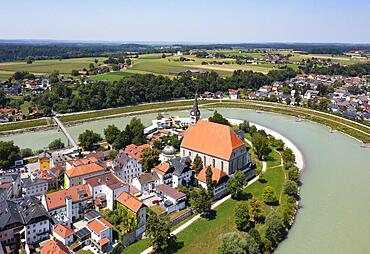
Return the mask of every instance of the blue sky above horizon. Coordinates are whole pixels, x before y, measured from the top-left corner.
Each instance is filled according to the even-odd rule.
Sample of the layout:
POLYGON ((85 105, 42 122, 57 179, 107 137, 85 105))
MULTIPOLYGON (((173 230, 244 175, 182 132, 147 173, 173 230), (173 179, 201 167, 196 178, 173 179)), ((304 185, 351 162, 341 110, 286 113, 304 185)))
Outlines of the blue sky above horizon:
POLYGON ((109 0, 103 1, 91 0, 87 1, 77 0, 52 1, 48 0, 13 0, 2 2, 2 24, 0 28, 0 39, 43 39, 66 40, 119 41, 150 41, 231 43, 242 42, 335 42, 370 43, 370 0, 279 0, 139 0, 109 0))

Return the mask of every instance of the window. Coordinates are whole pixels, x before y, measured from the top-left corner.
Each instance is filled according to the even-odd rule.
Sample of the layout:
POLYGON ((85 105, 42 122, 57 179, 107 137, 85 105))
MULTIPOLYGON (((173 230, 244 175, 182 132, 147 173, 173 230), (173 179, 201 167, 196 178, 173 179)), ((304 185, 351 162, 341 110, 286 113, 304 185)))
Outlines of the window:
POLYGON ((221 161, 221 168, 222 172, 224 168, 224 163, 225 162, 221 161))
POLYGON ((213 164, 212 162, 214 168, 215 166, 215 159, 213 159, 213 164))
POLYGON ((203 163, 205 167, 206 165, 206 156, 204 156, 203 161, 204 159, 204 163, 203 163))

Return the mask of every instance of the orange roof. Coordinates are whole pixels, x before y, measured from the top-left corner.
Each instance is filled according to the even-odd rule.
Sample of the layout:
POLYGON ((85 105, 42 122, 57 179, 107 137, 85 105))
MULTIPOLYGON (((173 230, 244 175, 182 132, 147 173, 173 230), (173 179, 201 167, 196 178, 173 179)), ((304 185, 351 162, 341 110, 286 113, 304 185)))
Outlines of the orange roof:
POLYGON ((68 248, 65 245, 58 241, 54 240, 49 240, 46 244, 42 246, 41 250, 41 254, 69 254, 68 248))
POLYGON ((96 218, 89 222, 88 221, 87 227, 97 235, 99 235, 102 231, 107 229, 109 228, 113 228, 113 226, 107 221, 103 218, 96 218))
POLYGON ((122 194, 118 196, 117 201, 131 210, 136 213, 139 211, 139 210, 144 204, 134 196, 131 195, 126 192, 123 192, 122 194))
POLYGON ((90 164, 86 164, 74 167, 70 169, 65 171, 66 175, 71 178, 71 177, 75 177, 80 176, 106 170, 102 166, 96 163, 92 163, 90 164))
POLYGON ((155 166, 154 171, 159 174, 161 175, 165 175, 170 168, 170 164, 167 162, 163 162, 159 164, 160 165, 155 166))
POLYGON ((233 150, 240 147, 244 145, 243 141, 236 135, 232 128, 228 126, 206 121, 200 120, 194 125, 189 127, 186 132, 183 140, 181 144, 181 147, 185 148, 212 156, 227 160, 230 160, 233 150))
POLYGON ((150 146, 149 144, 145 144, 138 146, 137 146, 133 144, 129 144, 131 145, 127 145, 124 150, 127 154, 129 156, 138 160, 141 160, 142 155, 142 151, 147 148, 150 148, 150 146))
POLYGON ((53 210, 53 209, 65 206, 66 202, 65 203, 65 198, 68 196, 72 198, 72 202, 76 203, 77 202, 88 199, 92 197, 91 194, 90 190, 87 184, 81 184, 83 185, 79 185, 71 187, 66 190, 62 190, 51 193, 46 194, 45 197, 46 202, 48 210, 53 210))
POLYGON ((73 167, 75 167, 88 164, 97 162, 98 161, 96 157, 88 157, 90 158, 86 158, 70 161, 67 162, 73 167))
POLYGON ((110 242, 108 238, 106 237, 105 237, 101 239, 97 242, 101 245, 99 246, 104 246, 104 245, 109 243, 110 242))
MULTIPOLYGON (((226 173, 217 168, 211 168, 212 170, 212 181, 216 184, 218 184, 220 180, 224 177, 227 177, 226 173)), ((206 173, 207 167, 204 167, 199 173, 197 176, 197 178, 199 181, 206 182, 206 173)))
POLYGON ((63 238, 66 238, 74 234, 74 231, 70 228, 61 224, 59 224, 54 228, 54 232, 63 238))

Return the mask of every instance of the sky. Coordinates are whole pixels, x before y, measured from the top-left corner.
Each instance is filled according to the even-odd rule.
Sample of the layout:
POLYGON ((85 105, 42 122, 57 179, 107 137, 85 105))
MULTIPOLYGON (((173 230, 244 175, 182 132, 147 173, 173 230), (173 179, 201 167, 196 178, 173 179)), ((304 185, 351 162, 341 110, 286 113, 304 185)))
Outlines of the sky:
POLYGON ((61 1, 49 0, 3 0, 2 4, 0 34, 0 39, 39 39, 100 41, 171 42, 233 43, 246 42, 314 42, 331 43, 335 42, 352 43, 370 43, 370 0, 98 0, 65 0, 61 1))

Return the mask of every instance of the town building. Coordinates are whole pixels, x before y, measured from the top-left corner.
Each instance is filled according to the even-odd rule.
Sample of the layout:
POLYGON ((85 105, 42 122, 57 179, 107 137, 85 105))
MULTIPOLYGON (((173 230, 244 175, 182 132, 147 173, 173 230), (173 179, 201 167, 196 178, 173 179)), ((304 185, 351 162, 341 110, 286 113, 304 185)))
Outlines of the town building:
POLYGON ((104 218, 100 217, 101 218, 96 218, 88 222, 86 227, 90 230, 91 234, 91 239, 95 245, 99 248, 100 251, 105 252, 109 251, 113 242, 113 226, 107 221, 104 218))
POLYGON ((94 158, 85 159, 81 159, 76 161, 68 162, 66 164, 66 168, 64 180, 64 185, 65 189, 82 184, 84 179, 99 175, 100 175, 106 172, 106 170, 98 161, 97 163, 97 159, 93 157, 94 158))
POLYGON ((143 202, 138 199, 134 196, 128 193, 124 192, 117 198, 117 204, 118 204, 122 205, 128 209, 132 212, 132 214, 137 221, 136 237, 138 238, 142 237, 142 236, 146 229, 146 207, 143 202))
MULTIPOLYGON (((220 198, 225 195, 227 194, 227 182, 229 178, 226 174, 226 173, 217 168, 215 168, 211 167, 212 173, 213 193, 213 198, 216 199, 220 198)), ((197 176, 198 182, 204 189, 207 189, 206 178, 206 173, 207 167, 204 167, 199 173, 197 176)))
POLYGON ((173 187, 177 187, 179 185, 188 185, 190 181, 191 181, 193 177, 193 173, 190 165, 192 161, 187 157, 176 157, 172 159, 164 162, 163 162, 152 169, 152 171, 158 174, 160 184, 166 184, 173 187))
POLYGON ((41 170, 47 169, 51 168, 51 157, 52 157, 50 153, 46 151, 43 152, 38 156, 39 168, 41 170))
POLYGON ((185 208, 186 208, 186 194, 183 193, 165 184, 161 184, 157 186, 156 185, 155 191, 162 199, 162 204, 166 210, 167 214, 172 212, 181 210, 185 208))
POLYGON ((159 154, 159 159, 161 162, 168 161, 176 157, 176 151, 174 147, 170 144, 167 144, 162 150, 160 156, 159 154))
POLYGON ((130 184, 132 183, 133 178, 134 178, 138 176, 142 173, 142 166, 138 159, 134 157, 130 157, 126 152, 121 150, 115 159, 113 160, 111 164, 112 166, 112 170, 116 176, 120 178, 123 182, 130 184))
POLYGON ((247 178, 252 178, 255 174, 254 170, 250 168, 251 160, 243 141, 236 134, 231 127, 211 122, 200 120, 197 124, 188 128, 186 132, 180 148, 180 153, 182 157, 189 156, 193 160, 198 155, 202 160, 204 166, 210 166, 214 168, 217 168, 224 172, 228 175, 232 175, 237 169, 245 173, 246 173, 247 178))
POLYGON ((23 196, 41 196, 47 193, 48 189, 48 181, 44 179, 35 178, 37 177, 33 174, 32 173, 30 177, 23 180, 22 186, 22 190, 23 196))
POLYGON ((228 92, 229 94, 229 98, 232 100, 237 100, 238 98, 238 92, 239 94, 238 90, 234 89, 229 89, 228 92))
POLYGON ((133 179, 132 184, 133 186, 141 192, 151 192, 156 188, 154 187, 160 184, 160 179, 157 174, 158 173, 152 172, 148 172, 150 173, 144 173, 133 179))
POLYGON ((52 234, 57 240, 61 242, 65 245, 67 246, 73 243, 74 241, 74 230, 73 230, 69 227, 62 224, 59 224, 55 226, 52 234))
POLYGON ((150 148, 150 145, 148 144, 144 144, 139 146, 133 145, 135 144, 130 144, 125 147, 124 151, 129 157, 137 159, 139 161, 140 161, 142 157, 142 153, 144 149, 150 148))
POLYGON ((117 197, 123 192, 129 192, 129 185, 125 183, 116 176, 111 172, 107 172, 107 173, 89 178, 85 179, 84 183, 88 185, 92 194, 95 205, 99 207, 99 209, 106 208, 113 210, 114 202, 117 197))
POLYGON ((41 247, 40 252, 42 254, 69 254, 71 253, 67 247, 62 243, 57 240, 53 239, 52 239, 47 242, 41 247))
POLYGON ((66 225, 70 225, 71 222, 83 218, 84 209, 87 209, 88 207, 92 207, 92 195, 89 187, 86 183, 81 185, 74 186, 64 190, 62 190, 51 193, 48 193, 42 197, 41 201, 43 205, 50 215, 59 221, 66 225))
POLYGON ((0 173, 0 185, 5 184, 7 185, 2 186, 6 189, 8 189, 6 186, 10 184, 11 184, 12 188, 12 192, 11 196, 14 197, 20 197, 22 193, 22 187, 21 174, 16 172, 2 172, 4 173, 0 173))

